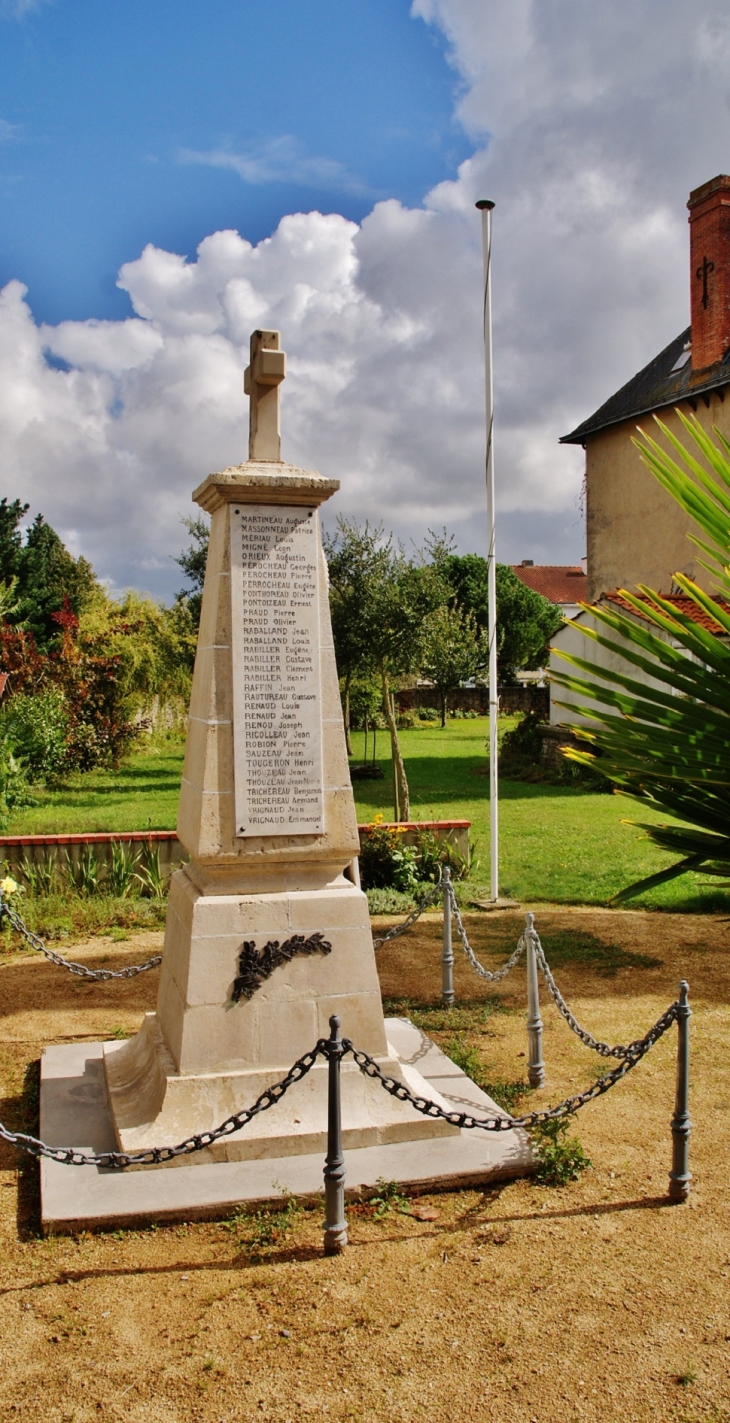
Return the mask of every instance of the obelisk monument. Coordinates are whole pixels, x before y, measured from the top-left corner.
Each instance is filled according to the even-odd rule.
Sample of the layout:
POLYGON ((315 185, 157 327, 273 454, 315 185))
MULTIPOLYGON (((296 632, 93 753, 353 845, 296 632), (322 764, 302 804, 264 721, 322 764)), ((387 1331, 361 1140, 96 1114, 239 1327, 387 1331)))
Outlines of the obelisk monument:
MULTIPOLYGON (((326 567, 321 549, 318 509, 340 487, 337 481, 281 462, 278 406, 286 362, 277 331, 255 331, 244 386, 250 397, 249 461, 205 478, 192 497, 212 518, 177 830, 191 860, 172 877, 157 1009, 130 1042, 104 1045, 107 1088, 117 1141, 124 1150, 171 1144, 216 1124, 252 1101, 327 1033, 330 1014, 339 1014, 344 1033, 422 1095, 435 1096, 414 1068, 402 1064, 387 1043, 366 898, 356 883, 358 836, 347 758, 329 612, 326 567)), ((208 1159, 275 1157, 323 1150, 326 1132, 326 1065, 322 1062, 273 1109, 215 1146, 208 1159)), ((390 1096, 349 1062, 343 1070, 344 1145, 351 1148, 456 1133, 447 1123, 429 1120, 390 1096)))

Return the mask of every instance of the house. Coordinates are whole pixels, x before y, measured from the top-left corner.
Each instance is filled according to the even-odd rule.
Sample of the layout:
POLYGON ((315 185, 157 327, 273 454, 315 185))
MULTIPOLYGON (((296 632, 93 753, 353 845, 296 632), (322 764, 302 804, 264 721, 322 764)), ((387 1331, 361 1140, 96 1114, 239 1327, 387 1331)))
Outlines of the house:
MULTIPOLYGON (((708 433, 715 426, 730 439, 730 362, 730 176, 719 175, 695 190, 689 196, 690 298, 691 325, 560 443, 583 445, 586 455, 587 576, 585 602, 595 605, 614 603, 637 620, 618 590, 643 584, 663 594, 700 623, 705 616, 677 588, 673 575, 679 571, 713 592, 712 576, 699 565, 699 552, 688 538, 694 524, 644 465, 633 441, 639 426, 668 446, 652 418, 655 413, 686 444, 686 435, 675 409, 696 415, 708 433)), ((598 667, 609 665, 631 677, 639 675, 631 664, 584 639, 579 628, 599 626, 591 611, 582 610, 554 636, 550 669, 567 669, 555 652, 563 651, 590 658, 598 667)), ((586 721, 569 707, 579 699, 562 689, 552 691, 550 719, 542 749, 546 759, 552 759, 566 734, 557 728, 586 721)))
POLYGON ((512 566, 513 571, 527 587, 559 606, 565 618, 574 618, 579 611, 579 604, 585 600, 587 588, 587 578, 585 570, 581 565, 565 566, 553 565, 535 565, 532 560, 526 559, 521 564, 512 566))
MULTIPOLYGON (((618 655, 585 638, 580 629, 586 627, 620 642, 619 637, 604 627, 589 608, 580 610, 572 622, 560 629, 553 640, 553 647, 565 653, 589 659, 596 668, 617 671, 642 682, 648 687, 660 688, 666 692, 666 685, 638 671, 636 667, 618 655)), ((551 761, 556 753, 551 749, 550 742, 564 744, 572 739, 556 729, 561 726, 590 725, 590 720, 575 710, 577 704, 591 705, 587 699, 562 687, 553 687, 551 691, 550 714, 550 727, 543 742, 543 758, 551 761)), ((680 612, 714 635, 724 634, 724 629, 703 610, 699 609, 690 598, 680 594, 668 596, 667 600, 680 612)), ((614 607, 636 622, 642 621, 641 616, 619 592, 612 592, 595 601, 593 606, 614 607)), ((673 646, 680 645, 646 618, 646 625, 654 635, 673 646)), ((550 667, 565 672, 571 669, 551 651, 550 667)))
POLYGON ((699 566, 697 552, 687 538, 692 523, 643 464, 632 442, 637 425, 658 436, 652 416, 656 413, 682 439, 687 439, 674 409, 694 413, 709 432, 714 424, 730 439, 730 400, 725 398, 730 386, 730 176, 719 175, 692 192, 689 199, 691 325, 560 443, 584 445, 586 453, 587 599, 591 602, 618 589, 642 583, 663 593, 672 593, 674 572, 680 571, 710 590, 711 576, 699 566))

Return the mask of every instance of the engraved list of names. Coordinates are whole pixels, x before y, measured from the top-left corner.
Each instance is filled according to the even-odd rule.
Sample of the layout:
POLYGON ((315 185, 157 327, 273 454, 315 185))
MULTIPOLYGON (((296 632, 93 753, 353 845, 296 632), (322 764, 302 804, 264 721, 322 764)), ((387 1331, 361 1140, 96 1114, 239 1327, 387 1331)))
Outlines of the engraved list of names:
POLYGON ((301 507, 231 504, 231 558, 235 807, 237 835, 246 837, 322 833, 323 809, 318 595, 317 580, 318 533, 316 513, 301 507))

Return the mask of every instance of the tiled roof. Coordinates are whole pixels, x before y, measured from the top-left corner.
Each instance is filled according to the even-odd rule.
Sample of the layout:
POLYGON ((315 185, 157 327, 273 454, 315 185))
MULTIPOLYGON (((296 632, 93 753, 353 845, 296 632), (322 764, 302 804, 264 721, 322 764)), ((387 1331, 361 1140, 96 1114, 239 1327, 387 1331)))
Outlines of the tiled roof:
MULTIPOLYGON (((707 613, 690 598, 685 595, 669 595, 664 599, 678 612, 683 614, 704 629, 715 634, 720 633, 727 636, 725 630, 707 613)), ((637 610, 618 591, 603 595, 598 601, 606 600, 618 605, 627 611, 637 615, 637 610)), ((726 610, 730 606, 725 600, 716 599, 726 610)), ((650 599, 642 598, 644 602, 650 603, 650 599)))
POLYGON ((690 340, 691 328, 687 328, 658 355, 593 414, 559 442, 581 444, 591 435, 610 425, 641 416, 682 400, 692 400, 730 383, 730 351, 711 373, 693 373, 690 358, 677 371, 673 369, 690 340))
POLYGON ((513 570, 525 585, 554 603, 563 605, 579 603, 585 596, 586 576, 581 566, 568 566, 536 565, 513 565, 513 570))

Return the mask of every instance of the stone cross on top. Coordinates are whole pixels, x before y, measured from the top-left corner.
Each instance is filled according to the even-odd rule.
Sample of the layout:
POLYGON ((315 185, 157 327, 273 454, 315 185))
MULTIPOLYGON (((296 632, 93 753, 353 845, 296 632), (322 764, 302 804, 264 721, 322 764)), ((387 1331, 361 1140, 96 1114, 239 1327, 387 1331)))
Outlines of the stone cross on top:
POLYGON ((250 396, 249 441, 249 461, 280 461, 281 455, 279 387, 286 374, 286 355, 280 348, 280 332, 268 330, 255 330, 250 337, 250 363, 244 374, 244 392, 250 396))

